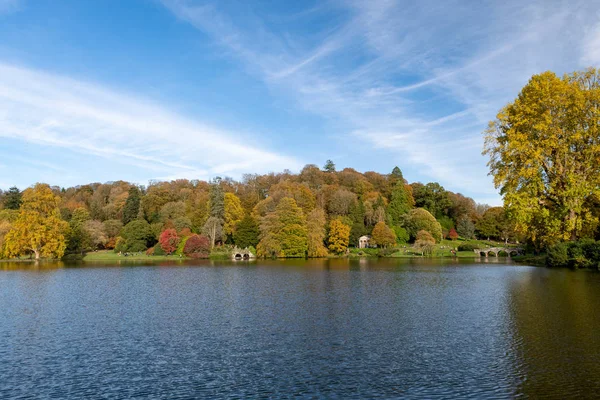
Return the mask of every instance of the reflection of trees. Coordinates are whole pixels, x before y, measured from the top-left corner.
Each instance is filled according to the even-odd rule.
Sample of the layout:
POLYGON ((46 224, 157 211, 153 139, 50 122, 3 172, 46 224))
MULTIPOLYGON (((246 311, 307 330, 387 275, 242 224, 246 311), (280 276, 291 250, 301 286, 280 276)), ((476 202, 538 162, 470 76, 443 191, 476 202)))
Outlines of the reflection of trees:
POLYGON ((597 316, 600 309, 600 275, 591 273, 535 268, 530 274, 522 275, 522 279, 510 282, 508 303, 513 326, 512 350, 515 355, 516 367, 521 375, 520 393, 533 398, 564 398, 568 397, 589 398, 597 396, 600 391, 600 320, 597 316))

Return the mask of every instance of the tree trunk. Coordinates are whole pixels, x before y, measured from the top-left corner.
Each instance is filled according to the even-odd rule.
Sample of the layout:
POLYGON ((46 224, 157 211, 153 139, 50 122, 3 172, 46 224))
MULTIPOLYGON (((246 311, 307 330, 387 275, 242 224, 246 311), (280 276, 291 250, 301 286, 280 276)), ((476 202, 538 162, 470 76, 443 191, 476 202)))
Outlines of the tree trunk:
POLYGON ((40 258, 40 254, 39 250, 35 249, 33 250, 35 255, 35 260, 39 260, 40 258))
POLYGON ((572 228, 571 235, 571 240, 574 241, 577 239, 576 224, 576 216, 575 211, 571 209, 569 212, 569 219, 573 226, 572 228))

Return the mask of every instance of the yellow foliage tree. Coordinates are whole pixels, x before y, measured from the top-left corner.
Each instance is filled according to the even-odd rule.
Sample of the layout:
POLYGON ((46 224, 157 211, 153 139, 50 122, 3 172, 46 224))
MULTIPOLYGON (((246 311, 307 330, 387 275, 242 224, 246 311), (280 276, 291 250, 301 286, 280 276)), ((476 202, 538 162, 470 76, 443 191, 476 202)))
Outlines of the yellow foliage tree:
POLYGON ((328 248, 333 252, 339 254, 345 252, 348 246, 351 229, 351 227, 345 224, 339 219, 335 219, 330 222, 330 227, 328 244, 328 248))
POLYGON ((592 211, 593 200, 600 192, 600 70, 590 69, 560 78, 550 71, 533 76, 514 101, 502 109, 486 131, 484 153, 490 156, 489 166, 496 187, 500 188, 509 217, 515 221, 517 229, 526 234, 539 246, 562 240, 584 237, 597 226, 598 220, 592 211))
POLYGON ((5 237, 5 252, 9 258, 22 255, 28 252, 33 252, 37 261, 41 257, 62 257, 66 248, 65 234, 68 229, 68 224, 60 218, 59 204, 60 200, 46 184, 37 184, 23 192, 22 203, 18 217, 5 237))
POLYGON ((396 241, 396 236, 393 230, 389 227, 383 222, 378 222, 375 226, 372 232, 371 244, 373 244, 384 248, 390 246, 394 245, 396 241))
POLYGON ((223 228, 223 232, 227 235, 233 235, 236 226, 244 217, 244 210, 240 200, 235 194, 229 192, 224 194, 224 209, 225 219, 223 228))
POLYGON ((326 234, 325 229, 326 218, 324 210, 320 208, 316 208, 310 212, 307 218, 308 244, 308 248, 307 253, 308 257, 324 257, 328 255, 328 251, 324 244, 326 234))

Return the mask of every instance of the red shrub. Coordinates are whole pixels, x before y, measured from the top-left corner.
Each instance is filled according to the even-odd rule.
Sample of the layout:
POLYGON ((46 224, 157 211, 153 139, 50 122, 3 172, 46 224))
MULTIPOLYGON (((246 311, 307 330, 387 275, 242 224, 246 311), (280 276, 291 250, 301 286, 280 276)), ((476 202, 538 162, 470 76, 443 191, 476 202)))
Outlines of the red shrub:
POLYGON ((210 241, 206 236, 194 234, 189 237, 185 244, 183 252, 186 256, 194 258, 208 258, 210 251, 210 241))
POLYGON ((180 239, 177 233, 174 229, 167 229, 161 233, 159 240, 159 244, 166 254, 171 254, 176 250, 179 243, 180 239))
POLYGON ((448 236, 451 240, 455 240, 458 239, 459 235, 458 234, 454 228, 451 228, 448 234, 448 236))

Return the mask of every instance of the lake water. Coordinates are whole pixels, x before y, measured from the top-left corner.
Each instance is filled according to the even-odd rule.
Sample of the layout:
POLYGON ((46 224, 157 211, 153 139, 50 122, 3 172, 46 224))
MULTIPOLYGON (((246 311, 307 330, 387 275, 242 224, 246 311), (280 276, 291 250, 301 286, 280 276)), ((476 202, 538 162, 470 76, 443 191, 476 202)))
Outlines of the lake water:
POLYGON ((100 264, 69 265, 0 263, 0 399, 8 398, 341 398, 462 398, 567 397, 590 398, 600 396, 600 273, 477 262, 363 259, 355 260, 276 261, 104 266, 100 264))

